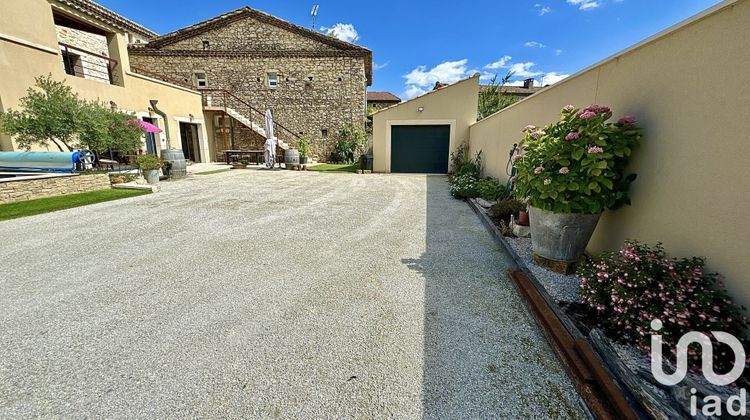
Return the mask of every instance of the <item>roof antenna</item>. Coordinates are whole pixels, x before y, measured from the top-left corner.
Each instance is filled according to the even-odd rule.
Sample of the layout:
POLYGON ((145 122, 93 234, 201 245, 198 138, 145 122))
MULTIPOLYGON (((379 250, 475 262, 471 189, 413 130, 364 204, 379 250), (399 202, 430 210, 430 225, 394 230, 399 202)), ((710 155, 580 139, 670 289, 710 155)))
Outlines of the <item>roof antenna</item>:
POLYGON ((316 5, 313 5, 310 13, 311 19, 311 26, 314 31, 316 27, 316 21, 319 9, 319 5, 315 4, 316 5))

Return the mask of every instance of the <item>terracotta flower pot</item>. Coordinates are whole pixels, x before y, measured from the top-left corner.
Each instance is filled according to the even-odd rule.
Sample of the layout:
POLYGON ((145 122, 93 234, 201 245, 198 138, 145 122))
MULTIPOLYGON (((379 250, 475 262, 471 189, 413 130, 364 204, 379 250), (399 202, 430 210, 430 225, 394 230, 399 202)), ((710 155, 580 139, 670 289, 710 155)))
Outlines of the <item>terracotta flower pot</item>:
POLYGON ((517 224, 521 225, 522 226, 529 226, 529 217, 528 212, 524 211, 520 211, 518 217, 517 224))

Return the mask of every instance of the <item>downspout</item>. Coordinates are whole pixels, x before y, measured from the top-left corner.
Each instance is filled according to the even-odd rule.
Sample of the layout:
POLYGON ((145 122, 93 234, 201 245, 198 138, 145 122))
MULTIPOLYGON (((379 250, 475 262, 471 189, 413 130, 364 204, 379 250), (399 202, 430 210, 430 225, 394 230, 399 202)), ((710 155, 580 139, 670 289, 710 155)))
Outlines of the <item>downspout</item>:
POLYGON ((164 120, 164 126, 166 137, 167 149, 171 149, 171 140, 169 128, 169 124, 166 113, 157 108, 158 100, 149 100, 150 104, 155 113, 161 116, 164 120))

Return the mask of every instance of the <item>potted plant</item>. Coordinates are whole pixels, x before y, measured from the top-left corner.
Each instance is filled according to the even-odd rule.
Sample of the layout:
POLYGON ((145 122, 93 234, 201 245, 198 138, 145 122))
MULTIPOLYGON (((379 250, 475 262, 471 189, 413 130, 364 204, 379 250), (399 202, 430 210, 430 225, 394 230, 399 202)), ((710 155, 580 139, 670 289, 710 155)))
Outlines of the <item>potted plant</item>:
POLYGON ((525 136, 519 145, 522 149, 521 154, 514 158, 514 166, 519 170, 513 180, 516 184, 514 195, 527 203, 529 212, 533 251, 536 256, 557 262, 574 263, 581 257, 603 211, 629 204, 628 190, 636 175, 626 175, 625 170, 633 149, 639 146, 641 135, 633 116, 624 116, 616 123, 607 123, 613 114, 607 106, 593 105, 581 110, 569 105, 563 108, 560 121, 542 128, 527 126, 523 131, 525 136))
POLYGON ((300 160, 300 164, 305 165, 309 163, 310 141, 308 136, 304 136, 300 138, 295 142, 295 147, 299 152, 300 160))
POLYGON ((163 165, 162 160, 157 156, 149 154, 137 156, 135 163, 136 167, 138 167, 149 184, 154 185, 159 183, 159 172, 163 165))

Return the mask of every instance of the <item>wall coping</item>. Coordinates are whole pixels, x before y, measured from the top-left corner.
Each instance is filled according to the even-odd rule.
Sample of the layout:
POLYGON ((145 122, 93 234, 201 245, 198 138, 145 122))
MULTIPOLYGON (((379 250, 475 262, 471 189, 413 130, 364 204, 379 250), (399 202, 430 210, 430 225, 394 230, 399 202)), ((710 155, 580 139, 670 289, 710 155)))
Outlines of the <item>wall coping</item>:
POLYGON ((78 176, 81 174, 69 173, 56 173, 52 174, 48 173, 36 174, 28 172, 20 172, 4 171, 0 171, 0 175, 11 174, 33 174, 25 177, 20 177, 0 178, 0 183, 6 183, 28 181, 33 180, 53 178, 78 176))
POLYGON ((163 81, 130 71, 129 70, 125 72, 129 76, 137 78, 162 85, 180 90, 186 92, 201 96, 200 92, 196 90, 192 90, 178 85, 163 81))

